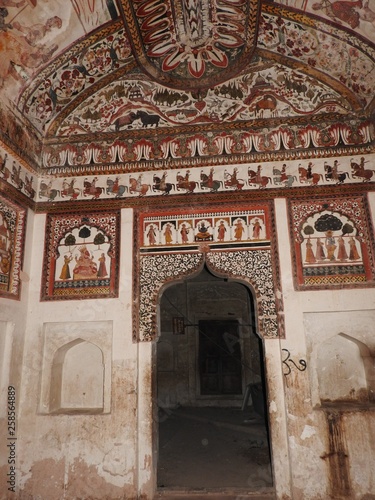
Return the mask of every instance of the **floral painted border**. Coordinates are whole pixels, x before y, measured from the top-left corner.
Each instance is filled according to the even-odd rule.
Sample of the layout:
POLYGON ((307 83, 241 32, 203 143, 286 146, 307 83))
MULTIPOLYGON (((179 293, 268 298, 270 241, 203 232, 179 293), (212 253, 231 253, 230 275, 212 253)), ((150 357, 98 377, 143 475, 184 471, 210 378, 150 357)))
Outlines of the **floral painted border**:
POLYGON ((0 213, 1 217, 0 226, 0 297, 20 300, 21 284, 20 275, 22 267, 24 252, 24 238, 27 216, 27 211, 4 197, 0 195, 0 213))

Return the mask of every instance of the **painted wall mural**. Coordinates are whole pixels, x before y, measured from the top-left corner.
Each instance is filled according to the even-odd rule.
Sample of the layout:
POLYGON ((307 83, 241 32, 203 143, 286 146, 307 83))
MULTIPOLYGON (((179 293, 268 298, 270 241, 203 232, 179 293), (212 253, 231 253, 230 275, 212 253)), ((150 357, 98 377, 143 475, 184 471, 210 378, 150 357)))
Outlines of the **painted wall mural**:
POLYGON ((316 15, 321 16, 358 33, 369 40, 373 40, 373 33, 375 22, 375 4, 374 0, 368 0, 364 2, 360 1, 354 1, 348 2, 344 0, 324 0, 320 1, 310 0, 283 0, 278 2, 288 7, 293 7, 316 15))
POLYGON ((47 300, 98 298, 109 298, 118 296, 119 242, 119 234, 120 216, 119 212, 105 212, 97 214, 71 215, 48 215, 46 229, 46 237, 41 300, 47 300))
POLYGON ((351 109, 351 103, 324 83, 299 71, 277 64, 271 70, 266 62, 257 60, 258 70, 209 89, 197 96, 186 91, 176 91, 140 78, 130 78, 113 82, 74 109, 74 113, 61 122, 57 131, 57 136, 66 136, 150 128, 178 127, 182 125, 209 124, 217 124, 223 121, 246 121, 260 118, 291 117, 322 114, 327 112, 343 114, 351 109))
MULTIPOLYGON (((73 108, 76 121, 71 117, 64 120, 64 116, 48 131, 51 122, 68 104, 66 90, 74 91, 69 98, 76 98, 83 91, 95 84, 98 80, 133 56, 123 28, 110 32, 103 31, 101 39, 93 38, 91 46, 83 46, 80 53, 77 48, 70 58, 64 57, 31 88, 24 90, 18 105, 37 128, 54 135, 59 124, 59 135, 82 134, 95 131, 114 130, 116 119, 124 115, 122 126, 132 121, 128 104, 129 94, 135 98, 136 111, 140 110, 153 115, 160 105, 159 126, 175 126, 182 123, 214 123, 225 118, 227 122, 264 117, 304 115, 335 111, 341 113, 357 104, 364 107, 372 100, 372 86, 374 67, 374 51, 358 38, 349 36, 347 31, 319 20, 305 17, 299 13, 264 3, 258 37, 258 46, 261 50, 249 65, 250 73, 227 81, 214 91, 186 92, 184 88, 168 93, 168 88, 146 80, 143 73, 126 72, 124 80, 99 91, 85 103, 78 100, 73 108), (293 60, 300 60, 312 69, 308 72, 303 68, 286 69, 293 60), (108 120, 109 111, 116 116, 114 121, 108 120), (290 58, 283 67, 281 56, 290 58), (112 89, 117 86, 118 97, 112 89), (133 89, 126 83, 133 81, 133 89)), ((132 124, 138 129, 144 125, 141 121, 132 124)))
POLYGON ((31 77, 37 68, 41 67, 55 55, 70 45, 72 42, 107 22, 118 17, 117 9, 113 0, 69 0, 59 6, 53 5, 49 2, 40 0, 2 0, 1 7, 0 42, 2 49, 2 62, 0 70, 0 86, 3 85, 7 76, 14 77, 6 83, 6 94, 13 95, 20 89, 23 83, 31 77))
POLYGON ((306 18, 305 22, 301 22, 301 15, 288 11, 283 12, 283 17, 272 12, 275 9, 271 6, 262 13, 262 20, 258 42, 259 47, 270 49, 276 49, 280 54, 299 59, 312 67, 320 70, 345 85, 355 93, 361 101, 362 105, 366 106, 372 100, 372 93, 371 76, 374 71, 374 50, 359 40, 355 41, 346 31, 318 20, 311 21, 306 18), (350 77, 343 75, 343 59, 350 68, 350 77), (312 29, 312 23, 315 29, 312 29))
MULTIPOLYGON (((250 164, 225 165, 224 161, 225 157, 221 157, 223 165, 211 167, 196 168, 194 159, 185 162, 192 167, 176 170, 148 171, 114 175, 102 174, 84 177, 74 176, 61 177, 64 173, 69 174, 66 167, 56 168, 52 171, 60 176, 41 177, 38 191, 37 201, 61 201, 144 197, 153 196, 169 196, 179 194, 193 195, 197 193, 207 193, 255 190, 325 186, 371 183, 375 182, 375 155, 369 155, 365 157, 315 158, 311 160, 302 160, 266 162, 250 164)), ((147 169, 147 162, 139 162, 137 167, 147 169)))
MULTIPOLYGON (((41 131, 46 131, 51 120, 67 106, 71 104, 72 100, 88 88, 95 84, 110 72, 118 69, 128 62, 131 53, 130 46, 123 29, 109 35, 105 31, 102 38, 96 35, 94 41, 90 47, 83 46, 80 52, 76 52, 66 61, 56 67, 52 66, 36 88, 32 87, 24 92, 20 100, 19 105, 23 112, 29 117, 36 128, 41 131)), ((86 103, 88 107, 84 116, 89 120, 95 118, 95 113, 92 98, 86 103)))
POLYGON ((6 198, 0 195, 0 297, 4 297, 14 299, 19 299, 21 288, 20 273, 22 268, 24 243, 24 235, 26 224, 26 218, 27 214, 26 210, 11 202, 6 198))
POLYGON ((155 317, 159 292, 165 284, 187 277, 199 271, 205 263, 213 272, 236 279, 247 282, 253 290, 257 306, 257 316, 260 335, 269 338, 284 336, 283 306, 281 296, 281 287, 279 278, 276 238, 274 233, 271 241, 272 224, 270 203, 260 205, 248 204, 241 210, 230 206, 193 212, 171 212, 141 213, 136 217, 134 231, 138 236, 135 241, 135 254, 134 293, 141 298, 135 305, 133 339, 144 341, 153 340, 157 334, 155 317))
POLYGON ((298 289, 312 289, 347 286, 351 287, 368 285, 375 286, 375 266, 374 253, 375 249, 373 232, 368 226, 370 218, 364 197, 343 198, 339 197, 330 199, 303 201, 290 201, 290 217, 295 256, 294 260, 295 268, 296 285, 298 289))
POLYGON ((0 179, 1 179, 14 187, 30 199, 35 199, 38 180, 34 179, 34 175, 28 170, 13 156, 0 146, 0 179))
POLYGON ((222 215, 216 212, 208 211, 203 214, 180 215, 174 218, 169 214, 165 219, 161 216, 142 216, 143 226, 141 242, 141 248, 144 250, 148 249, 153 251, 162 248, 167 251, 173 248, 177 250, 183 248, 195 249, 201 247, 201 243, 208 242, 210 248, 220 248, 230 246, 269 246, 270 242, 269 216, 264 207, 254 206, 251 210, 226 213, 222 215))

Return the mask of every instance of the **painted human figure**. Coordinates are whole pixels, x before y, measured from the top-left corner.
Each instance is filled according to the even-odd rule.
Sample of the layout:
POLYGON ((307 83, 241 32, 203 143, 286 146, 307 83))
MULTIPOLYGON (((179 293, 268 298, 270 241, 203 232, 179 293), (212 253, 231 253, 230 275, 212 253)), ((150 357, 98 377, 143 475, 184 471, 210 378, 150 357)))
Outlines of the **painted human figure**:
POLYGON ((93 258, 85 245, 79 248, 80 255, 75 257, 76 262, 76 266, 73 270, 73 275, 74 279, 92 279, 97 277, 97 266, 93 259, 93 258))
POLYGON ((288 176, 286 172, 286 168, 287 168, 286 164, 283 164, 282 166, 280 180, 282 182, 284 182, 288 180, 288 176))
POLYGON ((167 245, 171 244, 173 240, 173 236, 171 226, 172 225, 168 223, 167 225, 166 223, 165 232, 164 230, 165 241, 167 245))
POLYGON ((242 238, 244 232, 244 228, 241 220, 237 220, 235 224, 235 229, 234 234, 235 240, 240 241, 242 238))
POLYGON ((309 162, 307 168, 307 173, 306 177, 307 179, 311 179, 312 177, 312 166, 313 166, 312 162, 309 162))
POLYGON ((33 46, 29 44, 25 36, 21 35, 16 35, 13 30, 9 30, 5 31, 0 31, 0 50, 1 54, 0 63, 0 87, 8 75, 12 75, 16 78, 21 78, 14 69, 14 65, 26 68, 33 69, 39 67, 41 64, 50 60, 53 53, 57 50, 58 46, 54 45, 49 48, 37 44, 33 46))
POLYGON ((155 229, 153 225, 150 225, 148 230, 147 235, 149 242, 150 245, 155 245, 156 243, 156 234, 155 229))
POLYGON ((338 160, 335 160, 332 169, 332 179, 338 181, 339 179, 339 174, 338 169, 339 163, 338 165, 338 160))
POLYGON ((309 238, 306 243, 306 257, 305 262, 311 264, 316 262, 316 258, 313 252, 312 247, 311 239, 309 238))
POLYGON ((338 260, 343 261, 347 260, 348 258, 347 252, 346 251, 344 238, 341 235, 338 239, 338 260))
POLYGON ((19 22, 15 21, 12 25, 14 29, 21 32, 25 37, 27 41, 31 46, 35 46, 38 42, 44 38, 46 34, 54 28, 60 29, 62 25, 62 21, 60 17, 56 16, 50 18, 43 24, 41 23, 30 26, 22 26, 19 22))
POLYGON ((257 239, 256 240, 260 239, 260 233, 262 229, 262 227, 259 221, 260 220, 255 220, 255 221, 253 224, 253 239, 257 239))
POLYGON ((362 8, 362 0, 353 1, 343 0, 339 0, 332 2, 328 0, 322 0, 321 2, 312 4, 312 9, 317 10, 321 9, 321 10, 325 11, 326 15, 336 21, 339 20, 344 22, 350 25, 352 29, 358 28, 359 24, 359 14, 354 8, 362 8))
POLYGON ((258 165, 256 174, 255 181, 257 183, 261 183, 262 179, 261 178, 261 172, 262 168, 261 165, 258 165))
POLYGON ((3 255, 2 255, 0 263, 0 270, 4 275, 9 274, 10 269, 11 259, 10 253, 8 250, 7 254, 3 255))
POLYGON ((99 266, 97 276, 102 278, 103 277, 107 276, 108 274, 106 267, 106 258, 104 253, 101 253, 101 255, 98 260, 99 260, 99 266))
POLYGON ((317 237, 316 246, 316 260, 318 261, 322 261, 326 258, 324 250, 324 244, 319 237, 318 239, 317 237))
POLYGON ((349 255, 349 260, 359 260, 360 258, 360 256, 357 250, 356 243, 353 237, 350 237, 349 242, 349 248, 350 246, 349 255))
POLYGON ((224 221, 220 221, 220 223, 218 229, 218 240, 222 242, 223 241, 224 241, 226 231, 226 227, 225 226, 224 221))
POLYGON ((333 236, 333 232, 330 230, 326 232, 326 242, 327 256, 328 260, 333 261, 335 260, 335 251, 337 247, 335 243, 335 239, 333 236))
POLYGON ((60 275, 60 279, 66 280, 67 279, 71 279, 70 269, 69 267, 69 263, 73 260, 73 256, 71 255, 65 255, 64 258, 64 262, 61 271, 60 275))
POLYGON ((188 239, 189 229, 187 228, 185 223, 183 223, 180 231, 182 243, 188 243, 188 239))
POLYGON ((210 238, 210 233, 209 235, 208 229, 205 224, 203 220, 197 227, 198 229, 198 231, 196 235, 196 239, 201 240, 205 240, 210 238))
POLYGON ((113 194, 117 194, 117 193, 119 190, 119 177, 116 177, 114 181, 113 180, 112 191, 113 194))

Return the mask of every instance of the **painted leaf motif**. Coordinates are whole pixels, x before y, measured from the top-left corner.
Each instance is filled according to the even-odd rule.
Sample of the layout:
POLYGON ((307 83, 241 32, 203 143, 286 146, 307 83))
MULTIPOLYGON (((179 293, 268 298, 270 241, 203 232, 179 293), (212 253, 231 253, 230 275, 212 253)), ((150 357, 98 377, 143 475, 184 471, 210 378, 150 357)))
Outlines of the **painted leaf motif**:
POLYGON ((211 63, 218 67, 220 67, 224 68, 228 66, 228 59, 225 53, 222 51, 216 48, 210 48, 212 49, 207 49, 206 53, 208 58, 211 63))
POLYGON ((201 57, 199 53, 197 56, 193 55, 192 56, 189 61, 188 66, 190 74, 196 78, 199 78, 204 74, 205 70, 205 63, 201 57))
POLYGON ((179 52, 179 48, 175 48, 175 49, 171 54, 167 55, 163 61, 162 65, 162 69, 165 71, 169 71, 174 69, 180 64, 182 60, 185 56, 184 52, 179 52))
POLYGON ((244 41, 238 36, 233 33, 229 33, 222 31, 220 33, 220 38, 217 42, 224 46, 230 48, 243 46, 244 45, 244 41))
POLYGON ((153 57, 160 57, 166 54, 175 47, 175 44, 167 40, 155 45, 154 47, 150 47, 148 51, 147 50, 147 55, 153 57))
POLYGON ((154 19, 147 19, 141 23, 141 29, 146 32, 153 29, 157 29, 164 28, 164 29, 168 28, 170 24, 168 20, 164 19, 160 19, 158 15, 158 17, 154 19))
POLYGON ((163 6, 162 5, 159 0, 151 0, 144 2, 143 1, 139 2, 136 0, 133 1, 136 3, 142 3, 142 5, 137 8, 137 16, 142 17, 144 17, 149 16, 153 14, 155 15, 158 11, 158 9, 163 6))
POLYGON ((243 18, 244 16, 244 14, 241 9, 234 6, 231 6, 222 4, 221 6, 220 4, 220 12, 222 12, 226 13, 230 16, 234 16, 238 18, 243 18))
POLYGON ((166 30, 162 28, 158 28, 160 29, 156 29, 149 32, 144 35, 144 40, 145 44, 151 44, 159 42, 162 40, 166 40, 170 39, 170 35, 164 31, 166 30))

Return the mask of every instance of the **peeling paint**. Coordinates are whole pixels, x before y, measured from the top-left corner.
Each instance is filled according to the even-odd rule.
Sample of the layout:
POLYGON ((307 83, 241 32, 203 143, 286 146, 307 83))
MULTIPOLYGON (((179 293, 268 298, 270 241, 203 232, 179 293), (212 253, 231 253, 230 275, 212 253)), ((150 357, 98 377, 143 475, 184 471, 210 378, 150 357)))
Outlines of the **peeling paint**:
POLYGON ((307 425, 306 424, 301 435, 301 439, 304 440, 311 437, 316 434, 316 430, 314 427, 307 425))
POLYGON ((277 411, 277 405, 275 401, 273 400, 272 400, 269 405, 269 413, 276 413, 277 411))

